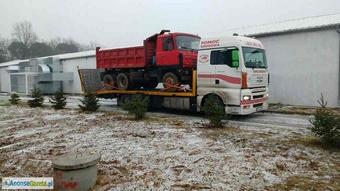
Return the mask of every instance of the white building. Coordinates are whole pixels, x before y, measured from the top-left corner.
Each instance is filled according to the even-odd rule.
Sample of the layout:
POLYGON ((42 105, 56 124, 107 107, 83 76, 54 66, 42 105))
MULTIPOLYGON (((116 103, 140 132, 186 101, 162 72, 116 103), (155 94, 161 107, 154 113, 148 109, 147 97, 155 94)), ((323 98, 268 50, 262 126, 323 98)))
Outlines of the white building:
MULTIPOLYGON (((79 76, 77 70, 77 65, 81 68, 85 68, 92 69, 96 68, 95 55, 95 50, 91 51, 81 52, 76 53, 72 53, 59 55, 50 56, 48 57, 59 58, 64 73, 69 73, 69 72, 73 73, 73 80, 62 81, 62 88, 65 93, 78 94, 82 93, 80 83, 79 76)), ((17 61, 12 61, 4 63, 0 63, 0 92, 6 92, 4 93, 12 92, 11 84, 11 80, 10 76, 13 75, 8 72, 9 69, 18 70, 13 66, 18 66, 19 63, 24 62, 30 60, 15 60, 17 61)), ((21 93, 28 93, 26 92, 18 92, 21 93)), ((22 85, 25 85, 24 81, 22 85)))
MULTIPOLYGON (((210 36, 231 35, 236 32, 238 35, 254 37, 258 39, 265 45, 270 74, 270 103, 278 103, 303 106, 318 106, 317 102, 322 92, 329 107, 338 107, 340 103, 340 14, 328 15, 301 19, 239 29, 201 35, 205 37, 210 36)), ((81 89, 79 77, 77 71, 77 65, 81 68, 95 68, 95 51, 76 53, 52 56, 59 58, 63 68, 63 72, 74 72, 73 81, 63 81, 62 86, 65 93, 81 93, 81 89)), ((5 63, 0 63, 0 92, 10 92, 10 77, 6 70, 10 66, 16 65, 21 61, 12 61, 5 63)))

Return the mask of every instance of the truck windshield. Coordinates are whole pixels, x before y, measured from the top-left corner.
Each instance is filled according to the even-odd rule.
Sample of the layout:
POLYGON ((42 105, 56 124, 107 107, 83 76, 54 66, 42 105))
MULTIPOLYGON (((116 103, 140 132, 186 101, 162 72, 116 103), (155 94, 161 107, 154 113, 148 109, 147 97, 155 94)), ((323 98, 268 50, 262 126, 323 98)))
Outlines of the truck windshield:
POLYGON ((180 50, 195 50, 195 51, 199 49, 199 45, 200 39, 196 37, 190 36, 177 36, 175 37, 176 39, 177 49, 180 50))
POLYGON ((256 48, 248 47, 244 47, 242 48, 244 59, 245 67, 248 68, 267 68, 267 62, 265 52, 265 50, 256 48))

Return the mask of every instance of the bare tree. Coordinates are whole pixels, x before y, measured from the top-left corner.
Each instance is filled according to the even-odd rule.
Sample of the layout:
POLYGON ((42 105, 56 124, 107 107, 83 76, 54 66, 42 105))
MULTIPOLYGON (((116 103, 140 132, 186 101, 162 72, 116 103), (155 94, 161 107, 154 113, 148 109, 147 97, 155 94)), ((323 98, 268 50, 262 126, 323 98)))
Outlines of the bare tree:
POLYGON ((62 39, 59 37, 58 37, 51 39, 48 43, 48 44, 52 49, 54 54, 56 54, 57 53, 56 48, 58 44, 62 43, 62 39))
POLYGON ((8 39, 5 39, 0 37, 0 63, 3 62, 9 61, 10 59, 10 54, 8 50, 9 45, 10 43, 8 39))
POLYGON ((97 48, 95 47, 100 47, 104 48, 102 45, 95 41, 90 41, 90 44, 91 50, 95 50, 97 48))
POLYGON ((79 48, 80 51, 84 51, 95 50, 97 46, 98 47, 104 48, 104 46, 103 46, 97 42, 95 41, 90 41, 90 44, 89 45, 85 44, 81 44, 79 48))
POLYGON ((32 25, 31 23, 27 21, 22 21, 24 22, 21 22, 14 24, 13 29, 14 30, 12 34, 12 35, 16 41, 18 41, 22 43, 28 48, 29 48, 29 46, 38 40, 38 36, 36 34, 33 30, 32 25))

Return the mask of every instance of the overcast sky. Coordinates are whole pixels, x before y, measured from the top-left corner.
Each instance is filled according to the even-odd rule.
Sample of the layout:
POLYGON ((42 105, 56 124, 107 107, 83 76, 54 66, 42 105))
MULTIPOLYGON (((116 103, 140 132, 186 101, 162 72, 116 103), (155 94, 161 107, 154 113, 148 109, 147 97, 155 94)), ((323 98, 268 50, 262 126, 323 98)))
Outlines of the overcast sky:
POLYGON ((87 44, 91 41, 95 41, 108 47, 122 47, 132 45, 141 45, 143 39, 163 29, 169 29, 173 32, 186 32, 201 35, 212 32, 264 24, 321 15, 340 13, 340 0, 0 0, 0 36, 4 38, 11 38, 12 28, 15 23, 27 20, 31 22, 34 30, 41 39, 47 41, 55 37, 67 38, 71 37, 78 42, 87 44))

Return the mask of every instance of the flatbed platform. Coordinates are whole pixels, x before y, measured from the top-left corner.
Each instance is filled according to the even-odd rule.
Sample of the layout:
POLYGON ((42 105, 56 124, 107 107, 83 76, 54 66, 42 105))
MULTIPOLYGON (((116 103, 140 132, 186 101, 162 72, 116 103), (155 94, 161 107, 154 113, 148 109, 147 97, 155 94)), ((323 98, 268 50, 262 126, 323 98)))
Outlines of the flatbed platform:
MULTIPOLYGON (((174 97, 172 96, 181 97, 197 97, 196 91, 196 87, 197 82, 196 78, 193 78, 192 86, 191 88, 181 85, 171 85, 167 84, 168 88, 148 90, 138 89, 140 90, 120 90, 112 84, 114 83, 106 85, 101 81, 100 77, 100 73, 99 69, 80 69, 78 66, 78 71, 80 79, 82 91, 85 96, 89 92, 91 92, 99 95, 118 94, 140 94, 158 96, 174 97), (176 88, 178 91, 166 91, 170 88, 176 88)), ((193 76, 196 76, 196 70, 193 70, 193 76)))

